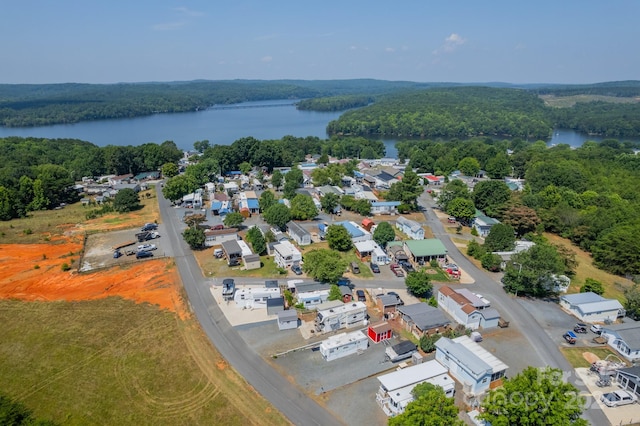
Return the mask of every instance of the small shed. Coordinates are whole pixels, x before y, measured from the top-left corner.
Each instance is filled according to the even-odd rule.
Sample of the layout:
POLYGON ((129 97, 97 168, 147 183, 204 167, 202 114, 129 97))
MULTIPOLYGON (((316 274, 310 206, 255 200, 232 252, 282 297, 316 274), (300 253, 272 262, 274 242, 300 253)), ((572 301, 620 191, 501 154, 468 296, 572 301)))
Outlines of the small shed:
POLYGON ((279 330, 296 329, 298 326, 298 316, 296 310, 290 309, 292 310, 282 310, 277 313, 278 319, 278 326, 279 330))
POLYGON ((417 352, 417 346, 409 340, 406 340, 385 349, 385 354, 389 359, 390 361, 395 362, 412 357, 413 353, 417 352))
POLYGON ((225 257, 229 266, 234 266, 239 264, 242 256, 242 250, 240 246, 236 240, 226 241, 222 243, 222 248, 225 257))
POLYGON ((260 256, 256 254, 250 254, 243 257, 245 268, 247 270, 258 269, 261 267, 261 263, 260 256))
POLYGON ((374 221, 368 218, 366 218, 362 220, 361 226, 366 230, 370 232, 373 225, 375 224, 374 221))
POLYGON ((385 314, 397 311, 397 307, 401 302, 397 296, 388 294, 384 294, 377 297, 377 304, 380 311, 385 314))
POLYGON ((348 303, 352 301, 353 299, 353 294, 350 287, 346 285, 340 285, 339 288, 342 296, 342 300, 344 303, 348 303))
POLYGON ((275 297, 273 298, 267 299, 266 304, 267 311, 267 315, 277 315, 279 312, 284 311, 284 297, 275 297))
POLYGON ((375 343, 380 343, 381 341, 391 339, 393 335, 392 327, 386 322, 382 322, 374 325, 369 325, 367 332, 368 337, 375 343))

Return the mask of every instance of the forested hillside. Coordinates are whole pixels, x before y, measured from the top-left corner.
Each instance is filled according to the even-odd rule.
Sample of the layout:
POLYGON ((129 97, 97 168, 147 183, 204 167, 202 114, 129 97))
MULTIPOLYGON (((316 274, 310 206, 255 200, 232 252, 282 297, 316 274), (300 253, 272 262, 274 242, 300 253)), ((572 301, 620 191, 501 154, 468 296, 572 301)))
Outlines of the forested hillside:
POLYGON ((433 138, 456 138, 483 135, 507 136, 545 139, 551 134, 552 126, 544 102, 533 93, 516 89, 503 89, 484 87, 460 87, 456 88, 435 89, 391 95, 380 99, 373 105, 348 112, 328 125, 328 133, 333 134, 346 134, 364 136, 412 137, 433 138))

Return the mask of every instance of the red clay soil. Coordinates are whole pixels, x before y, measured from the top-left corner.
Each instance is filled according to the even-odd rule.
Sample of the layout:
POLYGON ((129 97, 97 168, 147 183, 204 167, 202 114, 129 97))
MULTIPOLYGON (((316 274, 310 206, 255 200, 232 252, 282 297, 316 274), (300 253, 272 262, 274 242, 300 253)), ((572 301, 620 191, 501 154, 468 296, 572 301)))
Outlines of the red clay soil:
POLYGON ((94 300, 116 295, 140 303, 147 302, 177 313, 182 317, 186 314, 179 292, 179 277, 171 259, 163 259, 144 261, 124 267, 117 267, 92 273, 79 274, 76 270, 79 255, 70 253, 79 253, 82 248, 81 244, 69 241, 63 244, 8 244, 0 245, 0 299, 15 299, 33 301, 53 301, 60 300, 71 301, 94 300), (71 259, 76 260, 70 271, 61 271, 64 263, 71 264, 71 259))

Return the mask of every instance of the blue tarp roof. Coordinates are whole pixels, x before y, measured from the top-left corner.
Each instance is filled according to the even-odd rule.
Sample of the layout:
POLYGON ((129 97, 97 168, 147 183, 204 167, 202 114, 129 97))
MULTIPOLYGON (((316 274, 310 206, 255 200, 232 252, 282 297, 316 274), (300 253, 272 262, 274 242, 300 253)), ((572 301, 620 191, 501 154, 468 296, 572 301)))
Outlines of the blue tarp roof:
POLYGON ((401 203, 398 201, 376 201, 371 203, 372 206, 399 206, 401 203))
POLYGON ((349 222, 346 221, 342 222, 336 223, 336 225, 341 225, 345 227, 352 238, 355 238, 360 237, 364 235, 364 232, 359 229, 349 222))
POLYGON ((220 210, 222 206, 222 202, 220 201, 213 201, 211 205, 211 210, 220 210))
POLYGON ((354 171, 354 176, 357 177, 364 177, 364 174, 358 171, 354 171))
POLYGON ((259 209, 259 203, 257 199, 247 199, 247 204, 249 209, 259 209))

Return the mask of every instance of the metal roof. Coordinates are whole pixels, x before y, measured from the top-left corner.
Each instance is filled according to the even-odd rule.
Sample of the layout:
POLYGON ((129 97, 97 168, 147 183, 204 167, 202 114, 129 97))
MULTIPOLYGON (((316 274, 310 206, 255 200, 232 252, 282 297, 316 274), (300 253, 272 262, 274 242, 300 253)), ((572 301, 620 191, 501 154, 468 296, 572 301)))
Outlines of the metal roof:
POLYGON ((389 392, 422 382, 434 377, 445 374, 447 373, 447 369, 437 361, 433 360, 386 374, 378 377, 378 379, 382 386, 389 392))
POLYGON ((485 375, 491 373, 491 374, 505 370, 509 367, 496 357, 476 343, 471 340, 468 336, 464 335, 452 340, 442 336, 436 343, 436 348, 448 355, 459 365, 475 378, 480 378, 485 375))
POLYGON ((414 256, 417 257, 433 256, 444 255, 447 253, 447 250, 442 242, 438 239, 424 239, 422 240, 409 240, 403 242, 414 256))
POLYGON ((423 302, 414 304, 397 307, 402 314, 410 318, 411 321, 414 322, 419 329, 424 331, 430 329, 443 326, 451 323, 451 321, 446 317, 442 311, 423 302))

